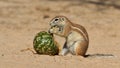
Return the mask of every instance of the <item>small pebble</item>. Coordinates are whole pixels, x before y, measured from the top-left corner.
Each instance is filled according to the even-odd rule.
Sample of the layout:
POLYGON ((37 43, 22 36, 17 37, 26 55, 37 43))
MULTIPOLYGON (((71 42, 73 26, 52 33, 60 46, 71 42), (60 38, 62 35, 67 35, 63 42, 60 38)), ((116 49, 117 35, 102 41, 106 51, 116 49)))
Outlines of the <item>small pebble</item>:
POLYGON ((4 56, 4 54, 0 55, 3 56, 4 56))
POLYGON ((44 15, 43 18, 45 19, 51 17, 48 15, 44 15))

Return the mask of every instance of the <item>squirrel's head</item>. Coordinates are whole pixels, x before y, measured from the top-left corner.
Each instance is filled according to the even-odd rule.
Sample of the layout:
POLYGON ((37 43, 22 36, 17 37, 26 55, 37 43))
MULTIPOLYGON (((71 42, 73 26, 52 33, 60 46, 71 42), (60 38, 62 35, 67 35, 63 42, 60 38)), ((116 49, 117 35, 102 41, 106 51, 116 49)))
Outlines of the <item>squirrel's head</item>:
POLYGON ((52 33, 62 36, 64 36, 66 32, 67 26, 68 28, 69 22, 68 24, 69 20, 64 16, 57 16, 51 20, 50 23, 51 28, 49 30, 50 33, 52 33))
POLYGON ((65 26, 68 20, 67 19, 65 16, 57 16, 50 21, 50 26, 56 26, 54 25, 61 26, 65 26))

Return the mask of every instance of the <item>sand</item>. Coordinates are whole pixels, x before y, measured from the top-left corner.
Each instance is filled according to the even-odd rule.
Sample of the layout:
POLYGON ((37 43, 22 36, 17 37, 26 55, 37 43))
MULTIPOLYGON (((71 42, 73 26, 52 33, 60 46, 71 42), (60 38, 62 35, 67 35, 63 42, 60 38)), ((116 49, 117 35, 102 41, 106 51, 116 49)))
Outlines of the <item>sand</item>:
MULTIPOLYGON (((0 68, 120 68, 120 40, 120 9, 116 8, 112 6, 105 6, 88 3, 87 4, 83 4, 78 1, 58 1, 30 0, 0 0, 0 68), (42 55, 34 54, 30 51, 27 51, 21 52, 21 50, 29 48, 33 48, 33 41, 34 37, 38 32, 43 31, 47 31, 49 28, 49 21, 54 17, 58 15, 63 15, 69 18, 72 22, 80 24, 84 26, 88 32, 90 40, 90 42, 88 50, 86 54, 90 56, 87 57, 75 56, 72 55, 62 56, 55 55, 57 56, 42 55)), ((56 39, 61 42, 58 43, 62 43, 64 42, 59 39, 61 38, 56 39)))

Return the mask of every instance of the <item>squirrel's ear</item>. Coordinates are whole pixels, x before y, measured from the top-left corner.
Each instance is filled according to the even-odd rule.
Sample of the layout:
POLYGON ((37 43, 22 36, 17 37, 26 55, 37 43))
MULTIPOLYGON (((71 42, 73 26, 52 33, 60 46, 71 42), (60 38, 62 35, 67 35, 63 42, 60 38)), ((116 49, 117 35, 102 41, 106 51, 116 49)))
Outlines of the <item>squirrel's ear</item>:
POLYGON ((65 18, 63 17, 60 19, 63 21, 65 21, 65 18))

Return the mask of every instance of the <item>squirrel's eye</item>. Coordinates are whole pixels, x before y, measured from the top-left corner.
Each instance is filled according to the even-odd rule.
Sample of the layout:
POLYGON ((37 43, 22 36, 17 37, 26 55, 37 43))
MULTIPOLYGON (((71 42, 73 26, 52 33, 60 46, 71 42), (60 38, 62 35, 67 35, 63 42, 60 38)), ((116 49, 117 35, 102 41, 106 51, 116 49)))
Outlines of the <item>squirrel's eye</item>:
POLYGON ((55 19, 55 21, 58 21, 58 19, 55 19))

